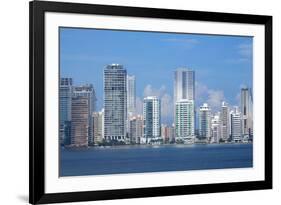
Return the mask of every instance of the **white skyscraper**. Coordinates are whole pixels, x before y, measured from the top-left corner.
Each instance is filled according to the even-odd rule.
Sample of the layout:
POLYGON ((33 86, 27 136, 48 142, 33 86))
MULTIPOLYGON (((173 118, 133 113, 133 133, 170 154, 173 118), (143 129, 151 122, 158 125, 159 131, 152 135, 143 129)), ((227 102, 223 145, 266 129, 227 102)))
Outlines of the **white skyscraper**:
POLYGON ((174 122, 175 124, 176 116, 176 102, 177 102, 184 99, 188 100, 192 100, 194 104, 194 117, 195 115, 195 73, 194 71, 187 68, 178 68, 174 73, 174 106, 174 122))
POLYGON ((127 75, 127 110, 129 115, 131 115, 135 113, 136 105, 136 86, 135 77, 136 76, 132 75, 133 76, 127 75))
POLYGON ((239 111, 238 107, 235 107, 233 111, 230 112, 231 120, 231 135, 232 141, 237 142, 241 142, 242 140, 242 130, 241 113, 239 111))
POLYGON ((221 130, 221 138, 223 141, 227 141, 229 139, 230 131, 230 124, 229 120, 230 122, 229 108, 226 102, 222 102, 221 110, 220 114, 221 130))
POLYGON ((219 143, 221 136, 220 121, 220 115, 219 113, 215 115, 214 115, 211 120, 211 143, 219 143))
POLYGON ((126 141, 127 122, 127 80, 127 73, 126 69, 124 69, 122 65, 116 64, 112 64, 107 66, 104 70, 104 135, 105 139, 109 141, 113 140, 120 141, 126 141))
POLYGON ((187 143, 194 142, 195 131, 195 127, 194 106, 194 101, 185 99, 183 99, 176 102, 176 114, 175 121, 176 137, 176 141, 179 142, 187 143))
POLYGON ((144 135, 142 139, 141 138, 141 143, 150 143, 157 140, 162 137, 161 136, 161 106, 160 99, 154 96, 149 96, 145 98, 144 97, 143 106, 143 110, 144 130, 144 135))
POLYGON ((206 139, 208 141, 210 140, 211 134, 211 111, 207 103, 204 103, 201 107, 200 105, 199 114, 199 130, 200 138, 202 139, 206 139))
POLYGON ((253 133, 253 104, 251 90, 248 88, 242 88, 241 91, 241 105, 242 123, 242 134, 246 136, 247 135, 250 137, 252 137, 253 133))

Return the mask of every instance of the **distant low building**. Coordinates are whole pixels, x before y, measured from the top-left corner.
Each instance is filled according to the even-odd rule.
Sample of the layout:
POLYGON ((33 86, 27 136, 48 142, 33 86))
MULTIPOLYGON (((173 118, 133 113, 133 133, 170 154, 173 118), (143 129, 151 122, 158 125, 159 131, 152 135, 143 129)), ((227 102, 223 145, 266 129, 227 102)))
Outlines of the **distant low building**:
POLYGON ((104 136, 104 123, 103 125, 104 117, 104 112, 103 110, 100 112, 95 112, 92 114, 93 130, 94 144, 96 144, 96 145, 103 142, 104 136))
POLYGON ((133 144, 140 144, 141 137, 143 136, 143 117, 140 115, 135 116, 131 117, 130 122, 130 133, 129 131, 130 139, 130 143, 133 144))
POLYGON ((170 138, 169 133, 170 135, 169 131, 169 127, 167 125, 163 124, 161 126, 161 136, 162 138, 164 143, 168 143, 169 141, 169 136, 170 138))

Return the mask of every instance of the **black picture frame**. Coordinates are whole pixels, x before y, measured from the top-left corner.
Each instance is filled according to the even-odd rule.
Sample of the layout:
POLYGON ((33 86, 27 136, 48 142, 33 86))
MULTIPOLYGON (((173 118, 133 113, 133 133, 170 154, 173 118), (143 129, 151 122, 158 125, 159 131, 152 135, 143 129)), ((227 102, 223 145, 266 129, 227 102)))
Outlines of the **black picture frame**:
POLYGON ((29 29, 30 54, 29 58, 30 64, 30 81, 29 90, 30 94, 29 119, 30 124, 29 163, 29 203, 36 204, 82 201, 101 200, 131 198, 176 195, 223 192, 251 190, 272 189, 272 16, 207 12, 178 10, 116 6, 111 6, 88 4, 38 1, 33 1, 29 3, 30 20, 29 18, 30 30, 29 29), (220 22, 264 25, 265 31, 265 113, 265 180, 261 181, 255 181, 228 183, 189 185, 146 188, 122 189, 118 190, 92 191, 64 193, 45 193, 45 162, 44 158, 45 148, 44 140, 45 122, 45 71, 44 66, 45 62, 44 55, 44 24, 44 12, 80 13, 78 14, 94 14, 120 16, 145 17, 169 19, 194 20, 214 22, 220 22))

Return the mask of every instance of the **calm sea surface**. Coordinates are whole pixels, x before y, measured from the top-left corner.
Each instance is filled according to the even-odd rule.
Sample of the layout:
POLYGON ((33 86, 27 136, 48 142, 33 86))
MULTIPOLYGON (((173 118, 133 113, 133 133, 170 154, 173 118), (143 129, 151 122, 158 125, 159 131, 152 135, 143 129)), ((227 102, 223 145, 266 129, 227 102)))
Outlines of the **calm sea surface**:
POLYGON ((86 149, 69 149, 61 148, 60 159, 60 176, 100 175, 105 174, 132 173, 168 171, 198 170, 207 169, 236 168, 253 167, 253 148, 252 144, 226 144, 210 145, 172 145, 150 146, 135 146, 103 147, 94 147, 86 149))

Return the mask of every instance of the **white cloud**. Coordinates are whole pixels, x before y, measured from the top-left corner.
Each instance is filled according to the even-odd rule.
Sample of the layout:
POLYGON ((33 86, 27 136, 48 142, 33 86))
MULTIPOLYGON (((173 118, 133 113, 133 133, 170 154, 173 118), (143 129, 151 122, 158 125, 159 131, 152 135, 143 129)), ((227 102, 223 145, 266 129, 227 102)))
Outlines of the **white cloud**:
POLYGON ((195 84, 195 99, 199 99, 200 101, 204 100, 204 95, 205 97, 208 92, 208 87, 205 85, 196 81, 195 84))
POLYGON ((144 89, 143 95, 144 97, 151 96, 156 96, 160 98, 160 97, 164 95, 166 91, 166 88, 163 84, 159 89, 153 88, 149 83, 144 89))
POLYGON ((218 111, 220 109, 222 101, 225 101, 225 99, 223 91, 219 90, 208 90, 208 98, 207 102, 209 106, 210 106, 213 111, 218 111))
POLYGON ((214 112, 219 111, 222 101, 226 101, 225 100, 224 92, 222 90, 218 90, 210 89, 204 84, 197 82, 195 84, 195 97, 197 105, 200 106, 204 103, 208 103, 209 106, 214 112))

